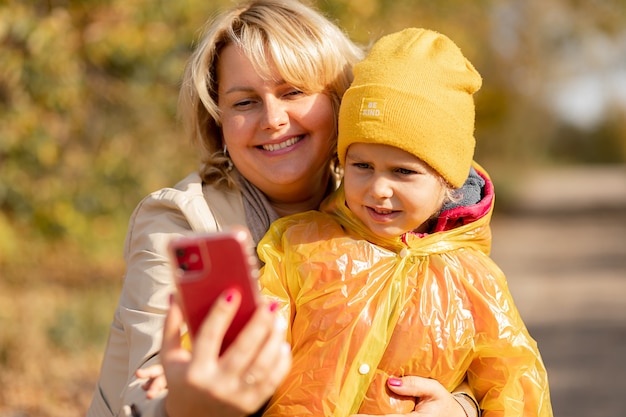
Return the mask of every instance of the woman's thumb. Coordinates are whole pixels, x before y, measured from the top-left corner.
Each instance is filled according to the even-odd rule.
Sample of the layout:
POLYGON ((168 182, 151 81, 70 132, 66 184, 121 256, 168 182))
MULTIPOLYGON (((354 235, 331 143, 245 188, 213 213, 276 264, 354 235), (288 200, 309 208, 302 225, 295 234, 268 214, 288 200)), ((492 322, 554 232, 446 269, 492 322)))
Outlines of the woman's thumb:
POLYGON ((429 378, 414 376, 407 376, 403 377, 392 377, 388 379, 387 384, 390 390, 399 395, 413 397, 418 397, 423 400, 429 397, 436 397, 448 394, 447 390, 437 381, 429 378))

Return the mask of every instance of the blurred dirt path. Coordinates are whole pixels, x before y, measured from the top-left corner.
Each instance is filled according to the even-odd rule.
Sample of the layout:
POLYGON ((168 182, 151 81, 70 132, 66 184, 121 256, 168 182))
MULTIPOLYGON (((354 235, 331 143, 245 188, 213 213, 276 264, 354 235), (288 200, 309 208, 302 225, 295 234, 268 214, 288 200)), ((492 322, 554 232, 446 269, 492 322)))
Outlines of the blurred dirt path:
POLYGON ((615 417, 626 413, 626 167, 573 169, 534 173, 518 194, 514 212, 499 213, 497 205, 493 223, 493 257, 506 274, 511 291, 531 334, 537 341, 548 371, 555 417, 615 417))

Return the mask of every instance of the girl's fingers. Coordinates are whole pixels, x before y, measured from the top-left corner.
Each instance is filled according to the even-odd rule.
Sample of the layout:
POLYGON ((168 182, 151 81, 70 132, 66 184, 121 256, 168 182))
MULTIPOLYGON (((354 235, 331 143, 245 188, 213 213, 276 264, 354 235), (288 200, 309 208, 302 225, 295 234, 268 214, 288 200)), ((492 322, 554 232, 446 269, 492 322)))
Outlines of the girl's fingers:
POLYGON ((156 364, 143 368, 139 368, 135 373, 137 377, 142 379, 147 378, 154 378, 163 374, 163 368, 161 364, 156 364))
POLYGON ((167 383, 166 379, 164 375, 160 375, 155 377, 150 380, 150 384, 147 388, 146 393, 147 398, 151 399, 156 397, 167 388, 167 383))

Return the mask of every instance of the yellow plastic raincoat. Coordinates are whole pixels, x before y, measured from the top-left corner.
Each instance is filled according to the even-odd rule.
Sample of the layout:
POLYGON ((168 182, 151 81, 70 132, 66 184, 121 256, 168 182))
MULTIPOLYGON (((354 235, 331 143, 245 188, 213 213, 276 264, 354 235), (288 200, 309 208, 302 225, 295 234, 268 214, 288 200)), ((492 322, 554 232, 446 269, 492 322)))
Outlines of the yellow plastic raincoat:
POLYGON ((368 414, 408 413, 415 408, 415 399, 395 396, 386 386, 387 377, 411 375, 436 379, 451 391, 467 376, 485 416, 552 416, 546 372, 535 342, 530 336, 515 306, 504 275, 489 256, 491 240, 490 221, 493 205, 493 186, 486 173, 475 163, 475 168, 486 181, 481 202, 471 207, 459 207, 443 213, 434 232, 426 235, 407 234, 395 240, 382 240, 372 235, 346 208, 342 188, 332 195, 319 212, 308 212, 277 220, 258 247, 260 259, 265 263, 260 283, 264 294, 283 303, 283 312, 290 324, 287 335, 293 354, 293 368, 270 402, 264 416, 348 416, 357 412, 368 414))

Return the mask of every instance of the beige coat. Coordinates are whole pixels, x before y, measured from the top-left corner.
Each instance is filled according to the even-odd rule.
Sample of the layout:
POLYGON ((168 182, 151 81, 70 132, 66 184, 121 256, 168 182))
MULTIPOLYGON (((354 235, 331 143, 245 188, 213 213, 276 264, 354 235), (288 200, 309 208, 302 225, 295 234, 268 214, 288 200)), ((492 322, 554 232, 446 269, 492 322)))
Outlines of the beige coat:
POLYGON ((241 193, 224 187, 203 186, 198 173, 192 173, 173 188, 164 188, 149 195, 138 205, 131 217, 124 252, 127 269, 120 298, 114 316, 99 378, 87 417, 106 417, 131 415, 130 406, 134 405, 143 417, 165 415, 161 398, 148 401, 140 381, 133 375, 137 369, 157 363, 162 339, 162 329, 170 295, 175 289, 165 247, 170 239, 191 232, 206 232, 220 230, 225 226, 246 223, 241 193))

